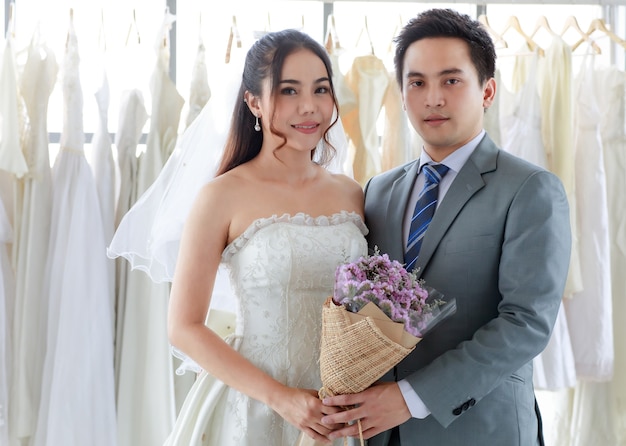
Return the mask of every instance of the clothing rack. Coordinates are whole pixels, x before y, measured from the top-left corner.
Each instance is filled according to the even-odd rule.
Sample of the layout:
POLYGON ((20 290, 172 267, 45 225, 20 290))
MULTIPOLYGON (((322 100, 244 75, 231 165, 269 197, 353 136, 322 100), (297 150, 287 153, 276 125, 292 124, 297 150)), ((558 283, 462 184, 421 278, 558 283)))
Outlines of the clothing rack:
MULTIPOLYGON (((516 0, 516 4, 531 4, 538 3, 559 5, 557 4, 602 5, 602 16, 594 21, 589 30, 581 35, 581 40, 573 45, 573 49, 589 39, 592 33, 596 37, 601 33, 607 34, 612 40, 610 59, 613 63, 618 60, 618 51, 622 52, 626 47, 624 38, 608 30, 616 30, 618 23, 626 23, 626 6, 621 6, 624 0, 516 0)), ((172 81, 176 84, 177 50, 177 24, 175 20, 169 32, 170 46, 169 74, 172 81)), ((3 37, 7 34, 11 16, 23 13, 19 8, 21 0, 3 0, 4 6, 3 37)), ((329 19, 333 16, 335 3, 355 1, 357 0, 320 0, 323 4, 323 35, 328 36, 329 19)), ((488 16, 489 5, 510 3, 510 0, 476 0, 476 17, 483 17, 483 24, 488 16)), ((161 5, 169 10, 171 14, 176 15, 178 0, 164 0, 161 5)), ((60 132, 51 132, 49 142, 54 143, 60 142, 60 132)), ((516 16, 512 16, 511 26, 521 31, 518 21, 513 20, 516 16)), ((399 0, 408 3, 425 3, 425 0, 399 0)), ((93 134, 86 132, 85 137, 88 143, 91 139, 93 134)), ((530 35, 522 31, 531 43, 534 30, 530 35)), ((498 40, 497 34, 492 27, 490 32, 498 40)), ((386 0, 369 0, 384 4, 386 0)), ((450 0, 450 6, 453 7, 457 0, 450 0)), ((619 53, 619 61, 624 60, 624 56, 619 53)), ((507 39, 499 38, 500 42, 505 42, 507 39)), ((147 139, 145 133, 141 140, 147 139)))
MULTIPOLYGON (((516 0, 515 3, 520 5, 542 3, 540 4, 567 5, 598 5, 603 6, 602 31, 607 29, 614 30, 618 22, 618 8, 623 4, 623 0, 516 0)), ((170 40, 172 49, 170 59, 170 75, 172 80, 176 82, 176 22, 174 22, 170 31, 170 40)), ((334 3, 341 2, 358 1, 356 0, 320 0, 323 4, 324 35, 327 35, 327 28, 328 18, 334 13, 334 3)), ((476 0, 476 17, 487 15, 488 5, 493 4, 505 4, 510 3, 510 0, 476 0)), ((12 4, 18 4, 20 0, 4 0, 4 12, 3 37, 6 33, 12 12, 12 4)), ((172 14, 176 14, 178 0, 164 0, 165 6, 172 14)), ((426 0, 400 0, 398 1, 410 3, 426 3, 426 0)), ((622 7, 622 22, 626 22, 626 8, 622 7)), ((368 0, 384 4, 385 0, 368 0)), ((458 2, 455 0, 450 0, 451 7, 458 2)))
MULTIPOLYGON (((613 30, 616 23, 616 10, 619 5, 623 5, 623 0, 520 0, 516 0, 515 3, 520 5, 541 3, 542 4, 584 5, 591 4, 604 6, 605 11, 605 15, 604 19, 613 30)), ((487 8, 489 4, 508 4, 511 0, 484 0, 480 1, 476 1, 476 17, 487 14, 487 8)), ((326 27, 327 17, 333 13, 333 5, 337 2, 356 1, 358 0, 318 0, 323 2, 324 16, 324 22, 326 27)), ((10 15, 10 4, 20 0, 4 0, 4 12, 3 35, 5 35, 10 15)), ((164 3, 168 7, 172 14, 176 14, 177 0, 165 0, 164 3)), ((395 0, 397 1, 411 3, 427 3, 427 0, 395 0)), ((383 3, 386 0, 367 0, 383 3)), ((455 0, 450 0, 451 6, 458 2, 455 0)), ((626 11, 623 11, 623 17, 626 22, 626 11)), ((175 23, 172 30, 175 39, 175 23)), ((172 39, 172 47, 175 48, 175 41, 172 39)), ((173 53, 172 61, 175 61, 175 53, 173 53)))

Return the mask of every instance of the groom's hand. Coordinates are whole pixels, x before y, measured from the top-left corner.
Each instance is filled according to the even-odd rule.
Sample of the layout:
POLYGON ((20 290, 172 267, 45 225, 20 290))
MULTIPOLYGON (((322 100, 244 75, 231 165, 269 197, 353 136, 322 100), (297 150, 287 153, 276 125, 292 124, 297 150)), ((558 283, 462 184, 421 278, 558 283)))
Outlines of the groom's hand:
POLYGON ((359 429, 356 421, 360 419, 363 437, 367 439, 401 424, 408 420, 411 415, 397 383, 382 383, 373 386, 358 394, 336 396, 325 398, 322 404, 330 406, 356 407, 334 414, 322 417, 322 423, 329 426, 339 423, 353 423, 332 432, 328 436, 331 440, 344 437, 359 437, 359 429))

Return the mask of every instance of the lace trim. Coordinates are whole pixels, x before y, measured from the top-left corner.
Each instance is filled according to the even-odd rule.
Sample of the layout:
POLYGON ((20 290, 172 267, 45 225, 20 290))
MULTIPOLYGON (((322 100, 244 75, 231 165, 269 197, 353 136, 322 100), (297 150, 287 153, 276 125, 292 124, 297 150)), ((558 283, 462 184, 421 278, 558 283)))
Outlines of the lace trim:
POLYGON ((301 212, 293 215, 285 213, 281 216, 273 215, 271 217, 261 218, 253 221, 243 233, 232 241, 224 250, 222 254, 222 261, 226 261, 242 248, 252 237, 258 231, 273 224, 280 223, 286 223, 305 226, 333 226, 349 222, 354 223, 363 235, 367 235, 369 231, 359 214, 355 212, 341 211, 328 216, 322 216, 314 217, 308 214, 301 212))

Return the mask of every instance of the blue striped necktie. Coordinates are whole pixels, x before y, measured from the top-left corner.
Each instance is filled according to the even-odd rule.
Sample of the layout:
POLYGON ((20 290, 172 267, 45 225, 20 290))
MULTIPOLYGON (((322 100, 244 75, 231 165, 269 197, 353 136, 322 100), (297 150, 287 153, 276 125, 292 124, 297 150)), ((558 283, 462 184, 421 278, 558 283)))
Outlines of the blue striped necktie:
POLYGON ((426 164, 422 168, 425 178, 424 186, 417 201, 411 222, 409 235, 407 243, 407 249, 404 256, 405 266, 408 271, 412 270, 417 260, 423 239, 426 231, 433 217, 437 205, 439 184, 444 175, 448 172, 449 168, 442 164, 426 164))

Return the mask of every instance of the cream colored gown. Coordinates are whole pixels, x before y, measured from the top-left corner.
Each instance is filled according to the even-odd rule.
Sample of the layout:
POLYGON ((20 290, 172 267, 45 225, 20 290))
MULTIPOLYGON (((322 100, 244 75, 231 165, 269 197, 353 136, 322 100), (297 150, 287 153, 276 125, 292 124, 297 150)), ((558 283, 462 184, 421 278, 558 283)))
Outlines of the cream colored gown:
POLYGON ((539 66, 538 87, 541 100, 542 133, 550 170, 560 178, 566 191, 570 208, 570 223, 572 227, 572 250, 569 273, 564 293, 565 297, 571 297, 573 293, 581 291, 583 287, 581 274, 581 255, 578 238, 579 232, 577 226, 577 202, 575 192, 574 102, 573 91, 572 53, 571 48, 560 36, 555 35, 551 43, 545 52, 545 56, 539 66))
POLYGON ((30 172, 17 182, 17 201, 21 203, 21 227, 15 242, 16 272, 16 303, 14 313, 13 365, 14 375, 11 400, 11 431, 14 437, 26 441, 34 435, 41 394, 41 385, 45 353, 48 301, 46 291, 41 280, 32 279, 44 277, 49 241, 52 206, 52 183, 49 153, 47 119, 49 98, 55 86, 59 67, 54 53, 34 35, 28 50, 28 55, 20 81, 20 88, 28 113, 30 124, 29 136, 24 152, 30 172))
POLYGON ((382 60, 373 55, 355 57, 350 70, 346 76, 346 81, 356 96, 358 104, 354 110, 342 117, 344 126, 350 141, 351 149, 353 153, 353 163, 354 177, 359 183, 363 184, 370 178, 381 171, 381 147, 376 126, 377 119, 383 106, 389 82, 388 72, 382 60))

